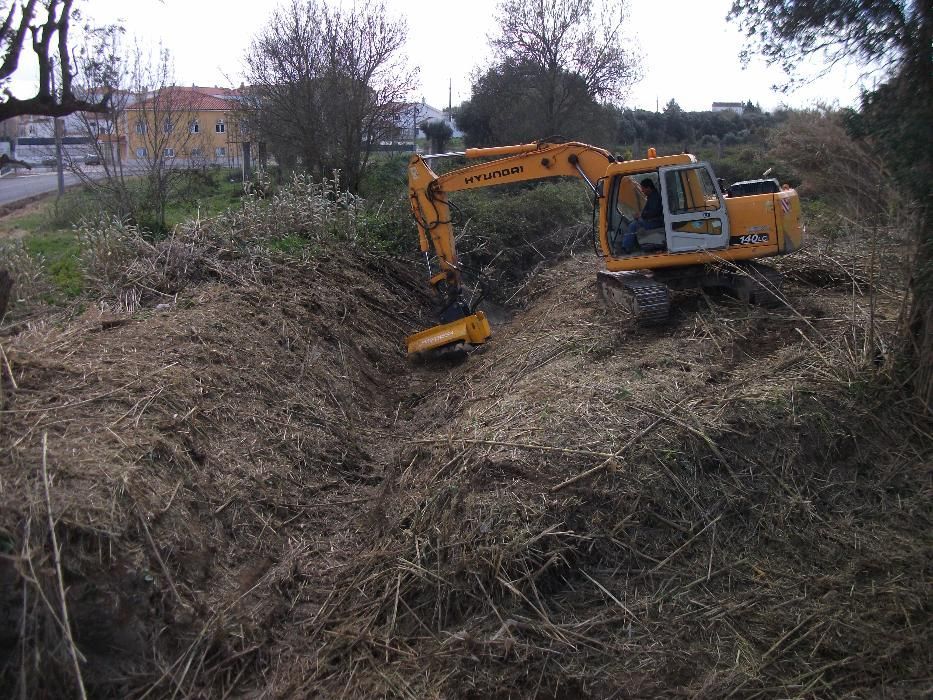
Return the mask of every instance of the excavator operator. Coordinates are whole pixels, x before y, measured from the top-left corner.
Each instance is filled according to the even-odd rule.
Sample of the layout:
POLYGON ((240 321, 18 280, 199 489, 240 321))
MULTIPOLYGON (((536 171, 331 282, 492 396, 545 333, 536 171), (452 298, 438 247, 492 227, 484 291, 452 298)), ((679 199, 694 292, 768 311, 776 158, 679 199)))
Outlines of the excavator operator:
POLYGON ((646 178, 641 181, 640 186, 642 192, 646 198, 646 203, 640 215, 636 215, 623 239, 622 244, 623 253, 631 255, 637 244, 636 234, 640 228, 644 230, 663 227, 663 209, 661 196, 651 178, 646 178))

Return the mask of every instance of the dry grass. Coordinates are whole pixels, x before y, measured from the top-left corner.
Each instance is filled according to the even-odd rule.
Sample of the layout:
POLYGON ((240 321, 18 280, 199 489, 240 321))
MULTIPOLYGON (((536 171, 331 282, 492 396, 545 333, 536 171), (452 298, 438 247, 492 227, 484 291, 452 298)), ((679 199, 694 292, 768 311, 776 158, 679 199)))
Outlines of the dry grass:
MULTIPOLYGON (((905 405, 892 407, 896 394, 875 395, 868 362, 860 365, 863 332, 855 333, 845 317, 851 302, 843 295, 810 300, 793 293, 801 308, 768 313, 727 303, 696 310, 686 298, 673 329, 637 331, 579 301, 596 297, 584 261, 543 274, 528 313, 438 388, 446 412, 429 407, 440 422, 405 454, 392 508, 385 509, 380 546, 354 570, 368 585, 343 588, 348 598, 329 610, 332 627, 357 644, 338 672, 315 677, 329 695, 351 682, 350 696, 378 693, 416 697, 489 696, 600 697, 684 693, 704 697, 875 694, 883 689, 923 693, 928 662, 928 538, 913 535, 929 531, 929 433, 905 405), (563 486, 587 472, 591 478, 563 486)), ((326 642, 320 618, 306 636, 326 642)), ((897 310, 897 297, 879 300, 889 314, 897 310)))
MULTIPOLYGON (((30 255, 21 240, 15 239, 0 239, 0 258, 3 262, 4 268, 15 281, 12 292, 10 307, 18 303, 26 308, 26 314, 47 311, 43 298, 52 292, 53 287, 43 269, 43 264, 42 260, 30 255)), ((10 313, 5 309, 5 316, 10 313)))
POLYGON ((279 261, 189 233, 168 244, 185 255, 155 247, 144 271, 103 286, 106 308, 69 321, 36 323, 3 343, 11 367, 3 373, 0 539, 10 544, 0 571, 5 608, 0 640, 1 683, 15 693, 54 696, 77 693, 76 676, 61 623, 49 534, 56 530, 75 646, 89 695, 135 697, 573 697, 919 697, 929 690, 930 426, 887 378, 886 347, 898 324, 903 284, 887 265, 864 268, 865 249, 836 247, 832 260, 814 253, 783 261, 792 308, 767 311, 704 296, 678 295, 671 326, 644 331, 596 303, 592 257, 571 258, 540 272, 524 287, 515 319, 463 365, 411 367, 399 349, 404 334, 427 320, 409 270, 390 260, 329 252, 315 259, 279 261), (49 509, 42 500, 42 434, 48 434, 49 509), (166 293, 174 296, 169 309, 153 311, 166 293), (135 306, 119 303, 134 288, 135 306))

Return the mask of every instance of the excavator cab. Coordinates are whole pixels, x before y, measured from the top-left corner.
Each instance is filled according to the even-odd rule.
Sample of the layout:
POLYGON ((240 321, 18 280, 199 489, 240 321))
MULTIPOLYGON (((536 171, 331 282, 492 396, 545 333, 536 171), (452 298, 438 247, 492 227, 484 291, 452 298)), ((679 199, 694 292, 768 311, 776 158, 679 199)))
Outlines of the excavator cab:
POLYGON ((603 209, 602 229, 607 232, 608 257, 614 258, 700 251, 726 248, 729 243, 729 219, 724 198, 716 185, 711 168, 704 162, 659 167, 656 171, 612 174, 610 166, 609 201, 603 209), (650 229, 639 229, 636 234, 637 248, 627 255, 622 252, 622 239, 644 204, 645 198, 638 185, 646 179, 651 179, 661 194, 664 213, 664 226, 650 229))

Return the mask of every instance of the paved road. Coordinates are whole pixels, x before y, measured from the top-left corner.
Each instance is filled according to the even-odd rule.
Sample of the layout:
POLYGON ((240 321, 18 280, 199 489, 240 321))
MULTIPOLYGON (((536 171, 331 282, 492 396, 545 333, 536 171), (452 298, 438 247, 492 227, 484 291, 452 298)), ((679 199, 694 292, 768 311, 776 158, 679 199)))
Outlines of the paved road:
MULTIPOLYGON (((57 191, 57 173, 52 170, 43 172, 27 171, 18 175, 10 175, 0 178, 0 206, 46 193, 57 191)), ((78 183, 79 179, 71 174, 65 173, 64 179, 66 187, 78 183)))

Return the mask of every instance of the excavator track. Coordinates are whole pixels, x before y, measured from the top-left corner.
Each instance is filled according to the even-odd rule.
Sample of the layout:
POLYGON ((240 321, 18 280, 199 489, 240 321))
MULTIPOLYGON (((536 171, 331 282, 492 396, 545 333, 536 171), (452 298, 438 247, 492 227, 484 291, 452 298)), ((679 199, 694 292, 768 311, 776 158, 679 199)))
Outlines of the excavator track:
POLYGON ((617 272, 599 271, 598 276, 599 291, 608 305, 621 306, 628 311, 639 325, 657 325, 667 321, 670 311, 670 291, 667 285, 641 273, 633 272, 617 272))

